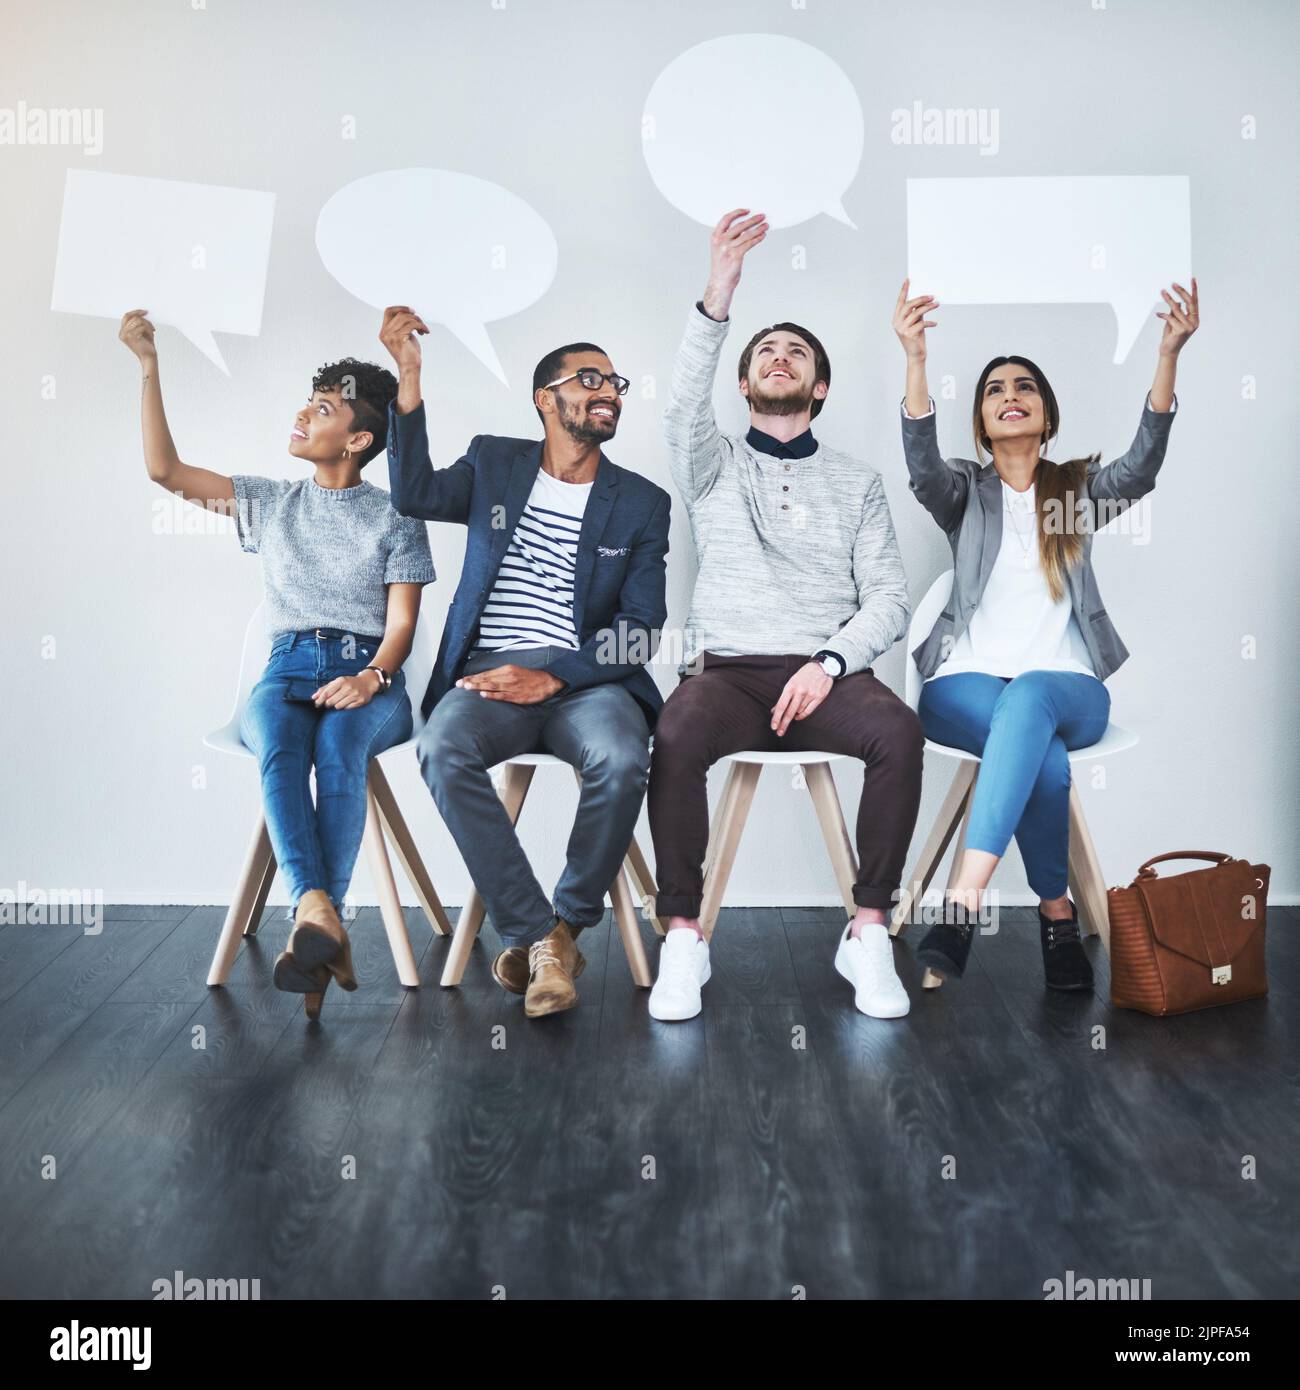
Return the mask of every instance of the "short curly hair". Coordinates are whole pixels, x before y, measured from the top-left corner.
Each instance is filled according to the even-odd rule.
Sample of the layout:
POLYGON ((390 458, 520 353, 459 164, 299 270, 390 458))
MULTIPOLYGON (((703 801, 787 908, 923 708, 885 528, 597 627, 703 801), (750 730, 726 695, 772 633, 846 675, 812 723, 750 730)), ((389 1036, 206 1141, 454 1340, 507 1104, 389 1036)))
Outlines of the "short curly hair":
POLYGON ((349 357, 321 366, 312 379, 312 392, 338 390, 351 407, 355 429, 372 432, 373 444, 358 458, 361 468, 385 449, 388 429, 388 406, 397 396, 398 382, 392 373, 377 365, 349 357))

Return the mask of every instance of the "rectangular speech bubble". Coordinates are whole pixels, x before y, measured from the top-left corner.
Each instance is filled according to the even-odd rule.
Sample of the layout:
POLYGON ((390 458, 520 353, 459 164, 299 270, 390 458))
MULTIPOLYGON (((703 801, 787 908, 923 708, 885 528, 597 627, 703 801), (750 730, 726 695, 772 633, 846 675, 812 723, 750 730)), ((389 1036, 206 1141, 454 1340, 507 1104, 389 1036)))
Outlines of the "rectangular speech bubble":
POLYGON ((221 186, 71 169, 67 173, 51 305, 52 310, 117 318, 133 307, 147 308, 154 323, 174 326, 228 376, 229 372, 212 333, 216 331, 256 336, 260 328, 275 201, 272 193, 221 186))
POLYGON ((1118 320, 1114 363, 1124 362, 1151 311, 1164 305, 1158 290, 1175 280, 1190 287, 1191 267, 1189 178, 1133 175, 908 179, 907 184, 909 294, 932 294, 943 305, 983 304, 1110 303, 1118 320))

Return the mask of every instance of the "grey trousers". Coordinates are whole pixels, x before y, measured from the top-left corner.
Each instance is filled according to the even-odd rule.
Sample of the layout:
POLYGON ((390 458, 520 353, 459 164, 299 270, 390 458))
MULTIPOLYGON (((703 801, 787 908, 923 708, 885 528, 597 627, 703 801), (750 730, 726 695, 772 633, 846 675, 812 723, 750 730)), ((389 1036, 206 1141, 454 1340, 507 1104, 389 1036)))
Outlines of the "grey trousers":
MULTIPOLYGON (((649 779, 648 723, 641 707, 621 684, 611 682, 575 691, 564 690, 539 704, 525 705, 485 699, 474 691, 453 687, 436 705, 417 743, 421 772, 465 862, 500 939, 507 946, 532 944, 553 929, 552 910, 574 926, 590 926, 602 919, 605 896, 622 866, 649 779), (578 770, 582 780, 577 813, 567 847, 567 863, 551 901, 544 895, 491 781, 490 767, 528 752, 550 752, 578 770)), ((541 647, 480 654, 467 661, 465 675, 509 664, 544 668, 567 648, 541 647)))

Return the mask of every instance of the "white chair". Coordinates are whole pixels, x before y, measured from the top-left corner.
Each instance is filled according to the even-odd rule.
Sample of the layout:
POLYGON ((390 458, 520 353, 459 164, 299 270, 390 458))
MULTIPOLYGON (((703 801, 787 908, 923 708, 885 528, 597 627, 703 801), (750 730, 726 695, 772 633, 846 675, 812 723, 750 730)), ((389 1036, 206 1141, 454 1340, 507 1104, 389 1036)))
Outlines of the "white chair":
MULTIPOLYGON (((891 934, 899 935, 911 916, 914 903, 922 898, 960 822, 959 833, 947 886, 955 881, 964 848, 981 758, 963 749, 926 741, 924 752, 958 760, 957 771, 892 918, 891 934)), ((1109 950, 1109 925, 1105 884, 1093 841, 1089 832, 1077 786, 1072 781, 1070 795, 1068 877, 1083 933, 1100 935, 1104 949, 1109 950)), ((950 596, 954 571, 948 570, 935 580, 914 613, 909 629, 905 697, 912 710, 918 709, 923 681, 911 653, 929 634, 950 596)), ((1068 752, 1070 764, 1096 761, 1132 748, 1139 742, 1138 734, 1111 723, 1097 743, 1068 752)), ((928 989, 940 987, 942 979, 927 969, 922 986, 928 989)))
MULTIPOLYGON (((609 891, 613 912, 635 985, 648 989, 653 982, 636 918, 636 908, 627 880, 630 876, 646 914, 661 936, 665 929, 651 911, 657 889, 639 845, 633 835, 625 859, 609 891)), ((512 823, 516 825, 537 767, 568 765, 551 753, 537 752, 512 757, 492 770, 499 794, 512 823)), ((459 915, 441 981, 443 987, 457 987, 461 981, 486 911, 479 890, 472 888, 459 915)), ((574 769, 575 777, 581 787, 581 775, 574 769)))
MULTIPOLYGON (((364 844, 380 898, 381 912, 400 982, 408 988, 418 987, 418 974, 384 840, 389 841, 436 934, 450 933, 450 924, 376 757, 369 765, 364 844)), ((263 813, 260 809, 251 843, 214 955, 206 983, 216 987, 225 984, 238 950, 240 937, 255 935, 277 866, 263 813)), ((251 759, 254 755, 240 736, 240 719, 252 689, 264 672, 271 644, 264 625, 263 605, 259 605, 246 627, 236 698, 230 719, 203 739, 210 749, 251 759)), ((419 706, 432 671, 434 656, 432 625, 421 608, 411 652, 403 667, 415 725, 410 740, 383 751, 395 752, 414 743, 424 725, 419 706)))
POLYGON ((841 894, 850 918, 856 911, 852 890, 857 876, 856 857, 846 828, 830 764, 844 755, 819 751, 749 750, 728 755, 721 760, 730 764, 724 789, 712 821, 704 871, 704 888, 699 922, 706 938, 710 939, 763 766, 801 766, 841 894))

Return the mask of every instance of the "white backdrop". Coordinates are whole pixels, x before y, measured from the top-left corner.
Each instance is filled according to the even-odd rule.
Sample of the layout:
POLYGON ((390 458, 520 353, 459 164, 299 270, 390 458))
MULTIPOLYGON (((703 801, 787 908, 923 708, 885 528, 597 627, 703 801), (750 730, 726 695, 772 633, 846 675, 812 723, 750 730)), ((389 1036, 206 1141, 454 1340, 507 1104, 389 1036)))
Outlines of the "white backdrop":
MULTIPOLYGON (((475 433, 535 434, 528 380, 543 351, 577 337, 601 343, 633 383, 612 457, 670 487, 658 422, 681 324, 706 275, 707 233, 661 194, 643 156, 642 108, 660 72, 684 51, 711 38, 756 31, 796 38, 836 60, 862 106, 862 159, 837 195, 847 219, 820 214, 772 232, 745 269, 717 397, 725 428, 744 428, 731 372, 749 331, 783 317, 807 323, 829 347, 835 381, 816 433, 883 471, 915 602, 947 561, 947 543, 907 490, 897 419, 904 364, 888 318, 907 265, 907 179, 1185 174, 1204 325, 1179 364, 1179 414, 1144 536, 1100 536, 1094 555, 1108 609, 1134 655, 1109 683, 1115 719, 1141 733, 1141 746, 1108 765, 1105 786, 1078 771, 1107 883, 1127 882, 1145 857, 1174 848, 1219 849, 1272 863, 1274 900, 1295 902, 1300 888, 1296 671, 1296 10, 1291 4, 1043 3, 1012 15, 1003 3, 590 3, 586 0, 346 4, 226 0, 24 6, 6 0, 0 108, 84 108, 102 113, 101 145, 0 142, 6 209, 0 265, 7 452, 4 566, 5 699, 0 887, 100 889, 108 902, 226 902, 260 801, 253 764, 208 753, 200 737, 228 715, 244 624, 260 593, 260 569, 229 534, 158 533, 158 490, 140 460, 138 371, 108 319, 50 311, 66 171, 81 169, 273 192, 274 220, 259 332, 215 334, 228 377, 173 329, 159 330, 165 398, 182 458, 218 470, 297 476, 283 440, 316 366, 348 353, 382 360, 377 314, 327 274, 313 243, 319 209, 345 183, 388 168, 450 169, 504 186, 538 213, 556 237, 556 277, 539 299, 487 327, 503 383, 470 333, 436 327, 424 345, 433 448, 449 464, 475 433), (914 104, 996 115, 996 143, 902 143, 914 104)), ((941 309, 929 360, 945 454, 970 454, 969 401, 977 371, 994 352, 1022 352, 1044 366, 1063 405, 1058 458, 1128 447, 1152 373, 1160 323, 1151 317, 1119 364, 1115 312, 1105 304, 979 303, 941 309)), ((728 895, 733 905, 834 902, 833 883, 807 796, 774 771, 761 784, 728 895)), ((732 110, 737 151, 793 148, 813 163, 844 154, 807 97, 763 80, 732 110)), ((389 761, 390 777, 445 901, 463 902, 467 876, 409 754, 389 761)), ((522 834, 547 889, 558 873, 576 794, 569 774, 539 775, 522 834)), ((683 622, 695 571, 685 510, 675 499, 669 574, 670 625, 683 622)), ((429 526, 439 579, 425 599, 440 623, 460 571, 463 531, 429 526)), ((1062 231, 1050 202, 1025 212, 1005 234, 1033 243, 1062 231)), ((951 767, 931 758, 914 852, 936 811, 951 767)), ((1006 901, 1029 900, 1014 850, 995 882, 1006 901)), ((851 825, 860 773, 841 762, 836 773, 851 825)), ((901 692, 903 643, 875 668, 901 692)), ((363 861, 353 897, 375 901, 363 861)), ((946 232, 958 242, 971 231, 957 210, 946 232)), ((386 464, 376 459, 366 477, 386 487, 386 464)), ((387 209, 373 208, 379 246, 387 209)))

